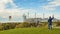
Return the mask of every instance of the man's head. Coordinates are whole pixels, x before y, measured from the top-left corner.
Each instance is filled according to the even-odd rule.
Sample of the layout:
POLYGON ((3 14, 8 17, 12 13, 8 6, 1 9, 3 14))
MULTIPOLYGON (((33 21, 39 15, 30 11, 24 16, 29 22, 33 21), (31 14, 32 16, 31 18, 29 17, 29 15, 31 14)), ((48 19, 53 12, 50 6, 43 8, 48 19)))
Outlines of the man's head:
POLYGON ((51 18, 51 16, 48 17, 51 18))

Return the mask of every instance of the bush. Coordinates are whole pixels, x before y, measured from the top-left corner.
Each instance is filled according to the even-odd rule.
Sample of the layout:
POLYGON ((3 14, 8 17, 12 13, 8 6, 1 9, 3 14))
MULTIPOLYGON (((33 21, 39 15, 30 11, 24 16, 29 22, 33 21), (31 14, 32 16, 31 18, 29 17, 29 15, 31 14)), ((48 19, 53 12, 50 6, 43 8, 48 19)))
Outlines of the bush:
POLYGON ((21 28, 30 27, 30 24, 26 22, 23 22, 23 23, 16 25, 15 29, 16 28, 21 28))
POLYGON ((1 22, 0 25, 0 30, 3 30, 3 27, 1 22))
POLYGON ((23 22, 25 23, 22 23, 23 27, 29 27, 30 25, 31 24, 27 22, 23 22))
POLYGON ((58 22, 57 21, 56 26, 60 26, 60 22, 58 22))

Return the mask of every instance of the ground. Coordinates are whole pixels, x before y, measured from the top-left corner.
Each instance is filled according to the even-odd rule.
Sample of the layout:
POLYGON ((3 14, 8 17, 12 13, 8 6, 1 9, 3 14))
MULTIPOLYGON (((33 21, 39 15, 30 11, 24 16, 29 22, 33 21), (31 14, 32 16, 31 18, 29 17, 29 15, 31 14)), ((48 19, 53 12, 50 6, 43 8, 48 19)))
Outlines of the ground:
POLYGON ((60 28, 54 28, 51 30, 46 29, 48 28, 15 28, 17 29, 12 29, 8 30, 0 31, 0 34, 60 34, 60 28))

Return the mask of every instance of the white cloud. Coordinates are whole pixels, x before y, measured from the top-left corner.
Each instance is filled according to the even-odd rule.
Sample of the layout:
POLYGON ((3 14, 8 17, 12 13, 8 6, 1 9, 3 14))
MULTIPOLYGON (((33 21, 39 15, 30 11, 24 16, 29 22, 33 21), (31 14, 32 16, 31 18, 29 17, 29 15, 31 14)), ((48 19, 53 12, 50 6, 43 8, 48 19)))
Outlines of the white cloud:
POLYGON ((53 10, 57 9, 56 8, 50 5, 46 5, 48 6, 43 6, 42 8, 47 11, 53 10))
POLYGON ((60 6, 60 0, 55 0, 49 3, 49 4, 55 7, 58 6, 60 6))
POLYGON ((56 7, 59 6, 60 6, 60 0, 54 0, 50 2, 46 5, 42 7, 46 10, 56 10, 56 7))
MULTIPOLYGON (((50 2, 46 5, 41 7, 44 11, 48 11, 49 13, 51 11, 55 11, 56 9, 56 7, 60 6, 60 0, 54 0, 50 2)), ((53 15, 54 14, 52 12, 48 14, 45 14, 45 18, 53 15)), ((60 17, 59 15, 60 15, 60 14, 55 14, 54 13, 55 17, 55 18, 59 18, 60 20, 59 16, 60 17)), ((49 1, 51 0, 47 0, 49 1)))
MULTIPOLYGON (((16 17, 20 18, 24 13, 36 11, 32 9, 27 9, 19 8, 15 8, 17 7, 13 2, 13 0, 0 0, 0 16, 3 16, 1 17, 6 18, 10 15, 14 17, 16 17), (10 2, 13 7, 13 9, 5 9, 5 4, 7 3, 10 2)), ((57 6, 60 6, 60 1, 58 0, 50 2, 47 4, 49 5, 43 6, 44 10, 55 10, 56 5, 57 6)), ((43 17, 42 14, 37 14, 37 17, 43 17)), ((31 13, 30 17, 34 17, 36 15, 32 14, 31 13)), ((45 15, 45 17, 48 17, 50 15, 45 15)), ((58 14, 57 17, 60 17, 58 14)), ((25 1, 27 0, 23 0, 25 1)))
POLYGON ((16 16, 14 17, 20 16, 24 13, 28 12, 30 9, 28 9, 16 8, 17 7, 13 2, 13 0, 0 0, 0 17, 1 15, 4 19, 6 16, 12 15, 10 16, 16 16), (8 3, 10 2, 13 7, 11 8, 13 9, 5 9, 5 4, 8 3))

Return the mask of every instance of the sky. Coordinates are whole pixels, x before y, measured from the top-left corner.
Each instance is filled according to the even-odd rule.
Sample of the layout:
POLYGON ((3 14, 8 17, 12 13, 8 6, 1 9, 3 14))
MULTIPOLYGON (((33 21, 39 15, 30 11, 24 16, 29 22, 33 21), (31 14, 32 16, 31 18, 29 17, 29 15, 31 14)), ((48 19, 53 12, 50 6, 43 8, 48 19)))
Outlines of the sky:
POLYGON ((12 16, 12 21, 23 21, 23 19, 22 15, 25 14, 28 18, 28 12, 29 14, 29 18, 34 18, 36 12, 36 17, 41 18, 43 17, 43 13, 45 18, 49 18, 47 17, 54 15, 55 18, 60 19, 60 0, 0 0, 0 21, 9 21, 9 18, 7 17, 12 16))

